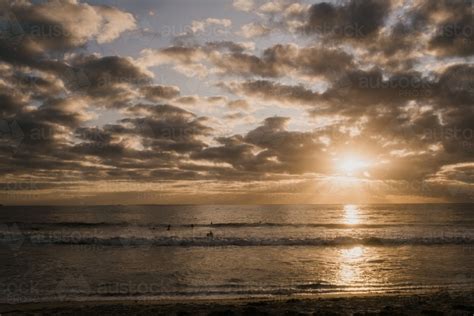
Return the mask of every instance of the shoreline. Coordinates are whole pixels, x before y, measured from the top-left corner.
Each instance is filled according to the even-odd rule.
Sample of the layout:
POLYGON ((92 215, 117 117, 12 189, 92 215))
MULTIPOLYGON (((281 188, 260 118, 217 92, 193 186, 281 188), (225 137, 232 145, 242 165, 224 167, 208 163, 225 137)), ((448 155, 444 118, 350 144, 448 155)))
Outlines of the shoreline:
POLYGON ((111 315, 131 315, 135 314, 146 315, 243 315, 329 315, 379 314, 402 315, 474 315, 474 289, 471 291, 454 292, 442 290, 442 291, 419 293, 390 293, 362 294, 354 293, 339 295, 290 296, 262 298, 211 299, 167 300, 121 300, 99 301, 76 301, 6 304, 0 304, 0 315, 31 315, 64 314, 111 315))

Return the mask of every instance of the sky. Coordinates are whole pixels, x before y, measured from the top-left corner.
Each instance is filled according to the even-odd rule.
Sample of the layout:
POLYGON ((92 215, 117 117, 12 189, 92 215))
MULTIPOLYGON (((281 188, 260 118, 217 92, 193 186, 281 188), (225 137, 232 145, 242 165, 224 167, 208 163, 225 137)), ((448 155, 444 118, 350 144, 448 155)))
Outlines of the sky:
POLYGON ((474 0, 399 0, 269 1, 259 0, 25 1, 0 1, 0 203, 5 204, 207 204, 334 203, 409 203, 474 202, 474 0))

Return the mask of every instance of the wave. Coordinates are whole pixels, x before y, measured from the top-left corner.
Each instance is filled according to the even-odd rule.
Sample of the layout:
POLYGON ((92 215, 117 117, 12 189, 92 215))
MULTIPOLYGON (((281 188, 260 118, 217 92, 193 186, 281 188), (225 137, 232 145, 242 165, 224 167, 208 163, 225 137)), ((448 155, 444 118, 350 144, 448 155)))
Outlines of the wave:
POLYGON ((324 223, 284 223, 258 222, 248 223, 240 222, 195 224, 191 223, 182 224, 162 223, 148 223, 110 222, 51 222, 35 223, 13 222, 8 222, 3 224, 9 226, 13 225, 26 229, 57 228, 65 227, 68 228, 89 228, 112 227, 147 228, 151 230, 162 228, 167 228, 169 224, 173 228, 252 228, 265 227, 288 228, 313 228, 344 229, 367 228, 409 227, 438 227, 451 226, 451 224, 435 223, 389 223, 367 224, 324 223))
POLYGON ((216 237, 212 238, 206 237, 182 238, 174 237, 153 237, 149 238, 134 236, 100 237, 33 235, 0 235, 0 243, 7 244, 27 243, 38 244, 88 245, 113 246, 149 246, 164 247, 168 246, 199 247, 246 246, 341 246, 364 245, 370 246, 423 245, 469 245, 474 244, 474 238, 468 237, 441 237, 427 238, 423 237, 395 238, 366 237, 364 238, 344 237, 324 238, 260 238, 216 237))
MULTIPOLYGON (((186 290, 180 289, 158 288, 154 291, 147 291, 131 289, 127 291, 122 290, 112 283, 110 287, 104 284, 98 292, 89 288, 79 289, 73 287, 62 292, 54 291, 43 291, 40 296, 16 295, 0 298, 0 304, 22 303, 61 302, 67 301, 84 302, 102 302, 122 300, 127 301, 144 301, 177 300, 185 302, 189 299, 233 299, 266 298, 270 299, 276 297, 281 299, 281 295, 285 296, 294 295, 329 294, 350 295, 355 294, 359 295, 363 293, 371 295, 376 294, 426 295, 428 293, 437 293, 454 291, 458 294, 462 291, 471 291, 473 284, 469 282, 461 284, 456 283, 426 284, 409 283, 403 284, 376 284, 360 286, 343 285, 315 282, 317 283, 300 283, 289 285, 268 286, 256 288, 245 284, 239 285, 227 284, 211 286, 193 286, 188 284, 184 286, 186 290)), ((414 302, 418 302, 415 295, 414 302)))

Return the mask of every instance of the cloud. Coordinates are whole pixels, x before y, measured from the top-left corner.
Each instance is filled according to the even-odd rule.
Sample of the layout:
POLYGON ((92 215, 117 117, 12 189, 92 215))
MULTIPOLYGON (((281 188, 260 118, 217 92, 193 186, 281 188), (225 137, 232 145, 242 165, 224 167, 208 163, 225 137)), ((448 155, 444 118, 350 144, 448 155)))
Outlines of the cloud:
POLYGON ((191 31, 194 33, 201 32, 205 32, 206 29, 210 27, 216 26, 217 27, 221 27, 219 30, 219 28, 214 31, 216 35, 225 31, 221 28, 228 28, 232 25, 232 21, 228 19, 227 19, 206 18, 208 19, 200 20, 196 20, 192 21, 191 31))
POLYGON ((207 50, 214 51, 228 51, 232 53, 242 53, 247 50, 252 50, 255 46, 250 43, 237 43, 230 41, 218 41, 220 42, 214 41, 216 42, 207 42, 205 46, 207 50))
POLYGON ((230 82, 221 85, 221 87, 238 95, 255 98, 261 101, 275 101, 282 104, 295 106, 301 104, 305 105, 314 104, 320 96, 320 94, 307 89, 302 86, 290 86, 272 82, 273 81, 261 80, 256 81, 236 82, 230 82))
POLYGON ((229 42, 211 42, 203 46, 174 46, 159 50, 148 50, 142 51, 142 57, 138 60, 139 64, 148 67, 166 64, 174 65, 175 69, 186 74, 204 76, 210 73, 204 63, 212 63, 216 68, 218 74, 229 76, 229 75, 271 77, 292 76, 305 79, 324 78, 333 79, 354 66, 353 57, 347 53, 333 49, 316 46, 300 47, 294 44, 278 44, 264 50, 261 56, 256 56, 245 52, 245 48, 241 45, 229 42))
POLYGON ((146 49, 141 52, 141 58, 139 59, 139 63, 147 67, 158 66, 163 64, 167 64, 175 62, 185 65, 195 63, 201 60, 205 57, 205 53, 202 49, 194 47, 174 46, 160 50, 156 50, 146 49))
POLYGON ((448 165, 444 165, 434 174, 428 179, 428 183, 438 189, 436 193, 446 195, 451 200, 472 201, 474 198, 474 164, 471 162, 466 162, 464 163, 459 163, 448 165))
POLYGON ((98 182, 108 182, 109 191, 117 190, 117 184, 167 182, 167 193, 179 195, 205 183, 217 194, 226 192, 290 193, 287 185, 304 190, 336 180, 341 176, 337 160, 346 155, 360 156, 371 163, 352 176, 365 185, 376 186, 380 195, 405 195, 409 193, 452 201, 472 201, 472 171, 474 104, 474 69, 471 64, 473 35, 466 32, 473 14, 463 1, 412 1, 398 7, 394 1, 352 0, 308 5, 283 1, 256 4, 250 1, 233 1, 234 8, 248 12, 255 11, 254 22, 242 26, 239 35, 248 38, 267 37, 258 41, 258 50, 253 42, 221 41, 219 31, 232 27, 232 20, 201 17, 192 19, 192 39, 176 39, 170 46, 136 47, 141 52, 134 58, 121 54, 106 56, 92 52, 91 44, 101 46, 136 28, 135 15, 118 8, 68 1, 2 3, 3 12, 0 33, 0 154, 1 183, 22 182, 28 177, 49 193, 84 190, 85 183, 91 188, 99 188, 98 182), (191 84, 207 81, 210 89, 190 95, 186 88, 189 79, 191 84), (175 76, 166 69, 171 68, 185 76, 175 76), (274 187, 275 181, 285 181, 285 186, 274 187), (160 84, 156 83, 155 74, 160 71, 160 84), (203 35, 215 29, 209 39, 203 35))
POLYGON ((33 5, 27 2, 16 2, 9 5, 3 4, 4 18, 13 28, 5 30, 4 36, 14 36, 16 32, 23 37, 20 41, 22 46, 37 45, 39 50, 58 49, 77 47, 84 44, 89 40, 94 39, 99 43, 104 43, 112 41, 119 37, 124 31, 133 30, 136 26, 135 18, 131 14, 112 7, 100 6, 95 6, 74 1, 51 1, 33 5))
POLYGON ((472 1, 452 0, 454 1, 445 1, 438 3, 433 3, 429 1, 421 1, 418 5, 413 7, 410 13, 410 17, 413 21, 413 25, 419 30, 427 31, 430 35, 427 47, 439 56, 468 56, 474 54, 474 39, 472 23, 474 16, 472 1))
POLYGON ((390 11, 390 1, 360 0, 352 0, 342 5, 334 5, 330 3, 324 2, 312 5, 309 10, 309 17, 302 30, 308 34, 317 34, 326 38, 337 39, 364 39, 375 36, 382 27, 385 19, 390 11))
POLYGON ((237 32, 238 35, 248 39, 252 38, 261 37, 267 35, 271 32, 271 29, 267 27, 260 23, 257 23, 254 22, 243 25, 238 33, 237 32))
MULTIPOLYGON (((74 94, 80 94, 91 99, 96 106, 121 108, 126 106, 135 98, 140 91, 149 98, 158 88, 150 86, 152 78, 150 74, 134 62, 131 58, 127 58, 115 56, 99 57, 93 55, 85 56, 80 55, 68 61, 69 65, 57 73, 63 82, 66 92, 74 94)), ((162 87, 162 92, 171 93, 169 89, 162 87)))
POLYGON ((233 0, 233 7, 241 11, 245 11, 247 12, 252 10, 254 6, 254 1, 252 0, 233 0))
POLYGON ((180 91, 179 87, 175 86, 154 85, 152 86, 145 86, 141 87, 140 92, 150 101, 160 101, 164 99, 172 99, 180 95, 180 91))
POLYGON ((292 44, 283 45, 279 44, 266 49, 260 57, 244 53, 216 54, 210 56, 210 60, 225 74, 238 74, 244 76, 279 77, 287 75, 315 77, 333 76, 346 70, 353 66, 353 61, 351 56, 345 52, 328 49, 316 46, 301 48, 292 44))
POLYGON ((136 28, 136 22, 133 16, 129 13, 124 12, 112 7, 100 7, 96 9, 103 20, 101 24, 101 29, 96 38, 98 43, 105 43, 110 42, 118 38, 120 34, 126 31, 133 30, 136 28))
POLYGON ((229 137, 222 137, 218 139, 220 146, 207 148, 200 152, 193 155, 194 159, 204 159, 219 162, 223 162, 231 164, 236 170, 251 172, 265 172, 299 174, 307 172, 317 172, 323 166, 324 160, 321 150, 324 146, 312 133, 296 132, 287 131, 286 128, 289 118, 285 117, 271 117, 264 120, 263 124, 255 129, 250 131, 244 136, 236 135, 229 137))
POLYGON ((144 67, 151 67, 169 64, 175 64, 174 69, 178 72, 190 77, 198 76, 203 79, 208 73, 208 69, 201 63, 206 57, 206 53, 202 48, 197 47, 173 46, 162 50, 158 50, 146 49, 141 52, 141 56, 138 60, 139 64, 144 67))
POLYGON ((250 106, 248 102, 246 100, 242 99, 237 99, 239 100, 232 100, 227 103, 227 106, 231 109, 241 109, 245 110, 250 108, 250 106))

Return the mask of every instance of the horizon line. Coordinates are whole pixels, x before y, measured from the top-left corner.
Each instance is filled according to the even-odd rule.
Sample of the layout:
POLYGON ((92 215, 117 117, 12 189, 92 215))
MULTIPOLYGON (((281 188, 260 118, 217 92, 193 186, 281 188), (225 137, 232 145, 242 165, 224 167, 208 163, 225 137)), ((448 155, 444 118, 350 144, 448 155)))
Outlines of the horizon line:
POLYGON ((256 206, 283 205, 423 205, 421 204, 430 205, 455 204, 474 204, 474 202, 412 202, 408 203, 247 203, 249 204, 241 203, 211 203, 207 204, 201 203, 179 203, 157 204, 152 203, 150 204, 4 204, 0 203, 0 207, 21 206, 46 206, 44 207, 53 206, 67 207, 82 206, 248 206, 252 205, 256 206))

